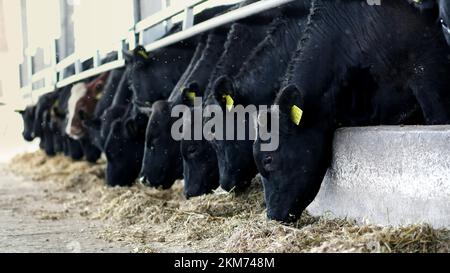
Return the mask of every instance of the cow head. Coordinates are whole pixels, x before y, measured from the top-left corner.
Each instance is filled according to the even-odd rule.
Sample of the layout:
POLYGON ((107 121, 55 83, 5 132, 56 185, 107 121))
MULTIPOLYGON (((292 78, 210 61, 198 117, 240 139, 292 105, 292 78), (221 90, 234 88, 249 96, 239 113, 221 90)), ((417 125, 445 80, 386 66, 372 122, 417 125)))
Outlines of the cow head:
POLYGON ((211 193, 220 186, 219 181, 220 179, 216 153, 208 141, 204 140, 199 141, 193 140, 181 140, 181 150, 183 161, 183 174, 185 183, 184 192, 186 197, 189 198, 195 197, 211 193))
POLYGON ((145 184, 152 187, 166 189, 171 187, 177 179, 181 178, 182 174, 182 165, 179 142, 175 141, 171 134, 171 130, 174 120, 171 116, 172 103, 165 101, 159 101, 153 104, 152 111, 148 124, 146 134, 146 139, 145 150, 141 174, 141 181, 145 184))
MULTIPOLYGON (((195 140, 192 135, 189 139, 185 139, 181 140, 181 153, 183 161, 183 175, 185 183, 184 192, 186 197, 190 198, 208 194, 219 187, 219 173, 216 154, 210 143, 206 139, 199 140, 195 140)), ((192 119, 195 107, 195 97, 205 97, 194 84, 187 88, 183 90, 182 99, 183 97, 183 104, 189 106, 191 110, 189 114, 192 119)), ((195 126, 193 123, 185 123, 184 126, 191 125, 191 131, 192 133, 195 126)))
POLYGON ((22 117, 24 125, 24 129, 22 135, 25 140, 30 142, 34 140, 36 136, 34 132, 34 128, 35 114, 36 107, 34 106, 30 106, 23 110, 17 110, 16 112, 20 114, 22 117))
POLYGON ((97 104, 100 99, 106 82, 109 75, 109 73, 105 73, 88 84, 82 83, 73 86, 69 102, 69 115, 66 133, 71 137, 75 139, 81 139, 86 135, 87 131, 85 124, 85 122, 91 119, 94 113, 97 104))
MULTIPOLYGON (((252 147, 253 141, 247 137, 246 140, 237 140, 236 136, 238 128, 234 127, 234 140, 220 140, 214 139, 211 143, 216 153, 218 162, 220 178, 220 184, 223 189, 227 191, 236 190, 240 190, 248 186, 257 173, 256 167, 253 160, 252 151, 252 147)), ((212 94, 214 103, 222 108, 222 113, 227 113, 232 108, 240 103, 237 90, 232 79, 225 77, 221 77, 216 82, 213 88, 212 94)), ((241 124, 245 124, 245 135, 249 136, 250 134, 248 125, 252 117, 246 114, 245 117, 237 117, 237 115, 227 115, 223 126, 224 136, 227 134, 225 124, 227 118, 234 118, 234 125, 241 124), (237 120, 239 118, 242 120, 237 120)))
POLYGON ((329 159, 331 155, 331 146, 332 134, 324 123, 318 108, 308 106, 302 93, 295 86, 290 86, 281 92, 275 102, 276 107, 272 107, 268 114, 269 118, 261 113, 258 124, 260 130, 264 127, 272 127, 270 120, 274 120, 272 115, 279 119, 279 148, 275 151, 263 151, 262 146, 265 142, 259 138, 254 144, 254 158, 263 181, 268 215, 270 219, 286 222, 291 222, 297 219, 316 196, 329 164, 329 159))
POLYGON ((130 186, 134 184, 138 176, 142 162, 142 159, 144 147, 144 142, 139 137, 131 126, 132 125, 126 125, 128 122, 121 120, 117 120, 112 123, 110 132, 106 140, 104 150, 107 160, 106 181, 109 186, 130 186))

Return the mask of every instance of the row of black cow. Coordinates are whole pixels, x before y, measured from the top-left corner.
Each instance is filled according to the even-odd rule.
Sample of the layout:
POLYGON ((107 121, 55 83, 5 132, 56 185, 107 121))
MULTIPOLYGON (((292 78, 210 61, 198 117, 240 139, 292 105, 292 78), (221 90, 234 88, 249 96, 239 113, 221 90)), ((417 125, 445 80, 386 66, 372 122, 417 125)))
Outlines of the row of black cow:
MULTIPOLYGON (((203 34, 152 52, 146 52, 143 46, 125 54, 127 66, 40 97, 39 103, 22 112, 25 122, 24 139, 29 140, 39 137, 43 148, 50 156, 61 152, 77 160, 84 158, 90 162, 96 162, 103 152, 107 159, 106 181, 110 186, 130 186, 138 180, 149 186, 168 189, 179 179, 185 180, 185 193, 188 198, 210 193, 220 186, 225 190, 243 191, 258 173, 262 175, 269 218, 284 221, 296 220, 316 196, 330 163, 333 134, 338 127, 351 126, 414 124, 446 124, 450 122, 450 52, 445 39, 450 36, 448 26, 450 1, 381 1, 381 5, 372 5, 367 0, 298 0, 288 4, 215 29, 203 34), (217 105, 226 110, 230 96, 235 105, 278 105, 267 113, 280 116, 279 150, 264 153, 260 148, 264 141, 173 140, 170 129, 175 121, 170 112, 176 105, 188 105, 193 112, 192 95, 203 98, 203 105, 217 105)), ((195 17, 197 23, 211 18, 237 6, 223 6, 204 11, 195 17)), ((258 122, 259 127, 270 126, 265 119, 258 122)), ((249 123, 249 115, 236 122, 249 123)), ((181 26, 177 24, 169 34, 179 31, 181 26)), ((240 6, 256 1, 245 1, 240 6)))

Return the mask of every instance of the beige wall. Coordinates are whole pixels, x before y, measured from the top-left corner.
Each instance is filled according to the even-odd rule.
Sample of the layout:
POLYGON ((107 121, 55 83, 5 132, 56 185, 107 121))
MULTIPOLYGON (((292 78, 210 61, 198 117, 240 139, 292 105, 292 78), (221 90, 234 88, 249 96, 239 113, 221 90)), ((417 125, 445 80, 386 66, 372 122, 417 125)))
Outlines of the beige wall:
POLYGON ((8 50, 5 52, 0 52, 0 80, 2 83, 3 95, 0 99, 0 101, 19 107, 21 103, 21 95, 19 89, 19 64, 22 58, 21 53, 22 44, 20 24, 20 0, 9 0, 7 1, 3 1, 3 10, 4 8, 3 18, 5 29, 5 35, 8 46, 8 50))
POLYGON ((20 24, 20 0, 3 0, 3 7, 4 11, 3 16, 5 35, 8 47, 8 51, 4 52, 0 52, 0 81, 2 84, 2 90, 3 96, 0 95, 0 102, 4 102, 8 104, 0 107, 0 162, 3 162, 15 154, 21 152, 29 150, 33 150, 37 148, 37 143, 30 144, 23 141, 21 136, 22 126, 22 122, 20 116, 13 111, 18 107, 21 107, 21 95, 19 89, 19 79, 18 66, 21 61, 21 50, 22 46, 20 24))

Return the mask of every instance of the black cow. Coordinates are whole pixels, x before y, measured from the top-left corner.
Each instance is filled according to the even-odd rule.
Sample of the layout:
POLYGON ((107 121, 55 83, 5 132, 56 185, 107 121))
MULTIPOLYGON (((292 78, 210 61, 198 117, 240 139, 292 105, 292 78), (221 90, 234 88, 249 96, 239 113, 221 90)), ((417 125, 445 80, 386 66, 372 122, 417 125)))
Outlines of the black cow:
POLYGON ((43 143, 43 147, 48 156, 54 156, 57 152, 55 149, 55 141, 53 131, 50 125, 50 109, 54 106, 58 99, 59 93, 57 92, 50 92, 40 97, 36 105, 35 113, 35 117, 33 131, 36 137, 40 137, 43 143))
POLYGON ((138 128, 143 128, 139 126, 134 127, 136 121, 142 120, 147 121, 147 115, 138 112, 132 103, 132 99, 133 93, 128 83, 128 74, 130 71, 127 67, 120 82, 114 99, 112 104, 104 113, 99 120, 95 121, 96 125, 94 125, 99 132, 103 143, 103 150, 107 158, 106 181, 109 186, 131 186, 137 177, 140 170, 144 147, 144 132, 137 132, 138 128))
POLYGON ((138 111, 136 107, 132 104, 133 92, 129 86, 128 75, 131 71, 127 66, 119 84, 112 104, 103 114, 99 119, 95 119, 91 126, 99 132, 103 146, 103 150, 106 156, 107 160, 106 181, 109 186, 131 186, 136 179, 139 173, 144 150, 145 132, 140 130, 145 130, 145 125, 148 119, 147 115, 138 111))
MULTIPOLYGON (((270 115, 278 114, 280 118, 279 149, 273 153, 260 151, 261 139, 254 144, 254 156, 263 180, 269 218, 287 222, 296 220, 316 196, 330 162, 333 134, 337 127, 346 126, 417 124, 445 124, 450 122, 450 64, 448 58, 449 50, 434 20, 430 20, 404 1, 384 1, 382 6, 370 6, 363 0, 336 1, 315 0, 307 29, 275 103, 280 108, 270 111, 270 115)), ((260 126, 266 126, 263 118, 260 126)))
MULTIPOLYGON (((177 145, 174 140, 170 137, 170 127, 168 130, 167 128, 171 122, 171 115, 169 106, 169 102, 177 103, 181 103, 181 92, 187 81, 202 55, 205 48, 205 39, 200 39, 196 49, 189 65, 174 88, 172 93, 168 100, 170 102, 161 101, 155 102, 150 113, 149 123, 147 126, 144 156, 140 176, 141 183, 151 186, 148 179, 155 180, 151 177, 160 177, 164 175, 173 177, 168 179, 172 181, 172 182, 179 178, 180 174, 180 165, 177 161, 172 168, 176 169, 174 172, 166 174, 165 167, 158 167, 157 173, 147 177, 144 173, 150 173, 149 167, 151 167, 150 154, 155 154, 156 151, 151 149, 152 143, 151 138, 156 137, 156 135, 159 131, 160 136, 158 136, 158 150, 163 150, 165 157, 164 163, 171 160, 173 152, 169 154, 167 147, 175 146, 177 145)), ((175 162, 179 158, 175 156, 175 162)))

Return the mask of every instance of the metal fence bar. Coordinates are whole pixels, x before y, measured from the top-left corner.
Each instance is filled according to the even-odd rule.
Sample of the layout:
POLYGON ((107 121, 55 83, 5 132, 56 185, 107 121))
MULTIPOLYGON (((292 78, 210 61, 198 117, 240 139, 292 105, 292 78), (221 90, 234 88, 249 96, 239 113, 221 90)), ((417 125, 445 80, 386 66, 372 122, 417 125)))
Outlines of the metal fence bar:
POLYGON ((87 70, 77 74, 69 77, 60 81, 56 84, 56 88, 61 88, 76 82, 82 81, 83 80, 103 73, 108 71, 122 67, 126 64, 124 60, 119 60, 117 61, 111 62, 98 67, 94 69, 87 70))
POLYGON ((72 54, 62 60, 57 64, 56 65, 56 69, 57 71, 61 71, 70 66, 71 65, 73 65, 77 58, 76 53, 72 54))

